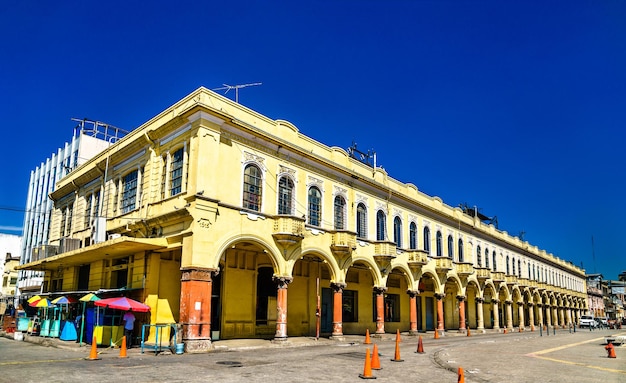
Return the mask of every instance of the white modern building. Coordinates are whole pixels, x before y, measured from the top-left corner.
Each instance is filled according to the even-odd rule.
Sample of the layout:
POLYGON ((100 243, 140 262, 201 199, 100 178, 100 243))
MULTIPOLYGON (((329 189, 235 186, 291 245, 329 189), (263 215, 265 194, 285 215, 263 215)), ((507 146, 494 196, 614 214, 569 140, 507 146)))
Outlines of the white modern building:
MULTIPOLYGON (((101 122, 84 119, 71 119, 77 123, 70 141, 66 143, 31 172, 28 190, 23 227, 23 241, 20 256, 20 264, 28 263, 44 257, 56 254, 59 246, 48 246, 48 240, 50 236, 50 223, 52 219, 53 203, 47 196, 55 190, 56 182, 124 136, 127 132, 123 130, 101 122)), ((22 295, 32 295, 40 292, 43 279, 43 273, 38 271, 20 271, 17 287, 15 294, 17 299, 22 295)), ((70 209, 68 213, 70 217, 74 212, 70 209)))

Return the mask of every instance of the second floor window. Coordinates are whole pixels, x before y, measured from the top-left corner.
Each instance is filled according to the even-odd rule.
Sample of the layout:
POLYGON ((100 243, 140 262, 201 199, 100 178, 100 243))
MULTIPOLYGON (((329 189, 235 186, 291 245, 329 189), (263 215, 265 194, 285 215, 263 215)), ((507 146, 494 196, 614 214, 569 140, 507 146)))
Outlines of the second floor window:
POLYGON ((359 203, 357 207, 357 220, 356 224, 357 228, 357 238, 367 238, 367 211, 365 205, 359 203))
POLYGON ((321 194, 320 190, 316 187, 310 187, 308 195, 308 212, 309 224, 315 226, 321 226, 321 194))
POLYGON ((458 252, 459 262, 464 262, 463 244, 463 243, 462 239, 459 239, 458 242, 458 252))
POLYGON ((334 206, 334 226, 335 230, 345 230, 345 210, 346 202, 343 197, 339 195, 335 197, 334 206))
POLYGON ((386 227, 386 219, 385 215, 382 210, 378 210, 376 220, 376 225, 377 241, 381 241, 385 240, 386 234, 385 225, 386 227))
POLYGON ((410 249, 417 249, 417 225, 413 222, 411 222, 409 232, 409 245, 410 249))
POLYGON ((401 217, 395 217, 394 220, 394 243, 395 241, 397 247, 400 248, 402 247, 402 222, 400 218, 401 217))
POLYGON ((484 255, 485 257, 485 267, 488 268, 490 267, 489 256, 488 249, 485 249, 484 255))
POLYGON ((89 194, 85 199, 85 211, 84 224, 84 228, 89 228, 91 223, 92 207, 92 194, 89 194))
POLYGON ((439 231, 437 231, 436 236, 436 253, 437 257, 442 257, 443 253, 442 248, 442 233, 439 231))
POLYGON ((481 248, 480 246, 477 246, 477 252, 476 250, 477 256, 477 263, 478 267, 482 267, 481 248))
POLYGON ((452 235, 449 235, 448 238, 448 258, 453 259, 454 242, 453 239, 452 235))
POLYGON ((246 209, 257 211, 261 211, 262 185, 262 177, 260 168, 254 164, 250 164, 245 167, 244 174, 244 182, 243 201, 242 206, 246 209))
POLYGON ((423 234, 424 240, 424 251, 428 253, 430 256, 430 231, 428 226, 425 226, 424 229, 424 236, 423 234))
POLYGON ((170 177, 170 197, 180 193, 182 191, 183 171, 183 160, 184 162, 183 148, 181 148, 172 154, 171 160, 170 177))
POLYGON ((492 253, 492 261, 493 261, 492 263, 493 271, 496 271, 497 267, 496 258, 496 253, 494 250, 492 253))
POLYGON ((128 213, 136 208, 136 202, 138 182, 138 171, 134 170, 122 178, 122 195, 121 206, 122 214, 128 213))
POLYGON ((288 177, 282 177, 279 182, 278 203, 278 214, 293 215, 293 196, 294 184, 292 180, 288 177))

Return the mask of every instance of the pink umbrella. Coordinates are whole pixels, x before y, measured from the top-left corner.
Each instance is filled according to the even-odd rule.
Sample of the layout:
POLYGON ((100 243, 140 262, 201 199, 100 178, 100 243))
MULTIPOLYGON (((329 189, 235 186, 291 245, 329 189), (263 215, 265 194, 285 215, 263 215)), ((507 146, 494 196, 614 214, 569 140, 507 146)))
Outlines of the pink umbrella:
POLYGON ((120 309, 118 310, 141 312, 146 312, 150 311, 150 307, 144 304, 129 298, 125 297, 117 297, 113 298, 102 299, 94 302, 95 305, 107 308, 120 309))

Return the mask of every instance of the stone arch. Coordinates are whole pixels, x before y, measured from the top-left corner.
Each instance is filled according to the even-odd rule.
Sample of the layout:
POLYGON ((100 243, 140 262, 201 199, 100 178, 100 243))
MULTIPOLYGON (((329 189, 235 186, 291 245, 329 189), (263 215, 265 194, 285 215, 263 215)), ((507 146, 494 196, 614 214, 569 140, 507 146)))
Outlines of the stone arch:
POLYGON ((363 256, 357 256, 351 259, 353 260, 348 264, 348 267, 346 269, 346 275, 347 273, 347 269, 354 266, 359 263, 365 264, 369 269, 371 273, 373 281, 373 286, 381 287, 384 285, 383 281, 383 277, 375 261, 370 258, 363 256))
POLYGON ((224 261, 227 251, 227 250, 237 248, 238 245, 243 244, 251 244, 258 247, 260 251, 267 255, 271 262, 274 269, 274 273, 278 275, 288 275, 286 268, 286 263, 277 248, 260 236, 249 234, 243 235, 239 234, 221 241, 215 241, 222 244, 217 250, 216 254, 220 254, 218 258, 217 256, 211 266, 219 270, 219 264, 224 261))
POLYGON ((330 282, 336 282, 341 283, 345 282, 345 274, 339 266, 335 257, 327 253, 319 248, 315 248, 311 247, 302 250, 297 259, 293 260, 291 267, 292 270, 298 259, 307 256, 314 256, 319 258, 323 260, 328 265, 330 274, 330 282))

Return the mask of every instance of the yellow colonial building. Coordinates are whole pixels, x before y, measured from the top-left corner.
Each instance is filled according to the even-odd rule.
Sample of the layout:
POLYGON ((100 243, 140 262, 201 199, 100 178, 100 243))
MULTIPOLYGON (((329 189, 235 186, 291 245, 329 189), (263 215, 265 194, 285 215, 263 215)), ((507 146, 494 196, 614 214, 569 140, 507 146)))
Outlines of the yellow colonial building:
POLYGON ((503 329, 534 330, 535 326, 567 326, 576 322, 586 306, 585 270, 483 222, 477 217, 390 177, 385 171, 339 147, 328 147, 302 134, 290 122, 271 119, 204 88, 199 88, 60 180, 51 196, 55 205, 48 249, 20 268, 45 271, 44 292, 92 291, 114 289, 151 305, 151 322, 171 321, 182 325, 186 351, 210 350, 212 339, 263 338, 283 340, 290 336, 329 336, 339 339, 345 334, 401 332, 438 331, 499 331, 503 329))

